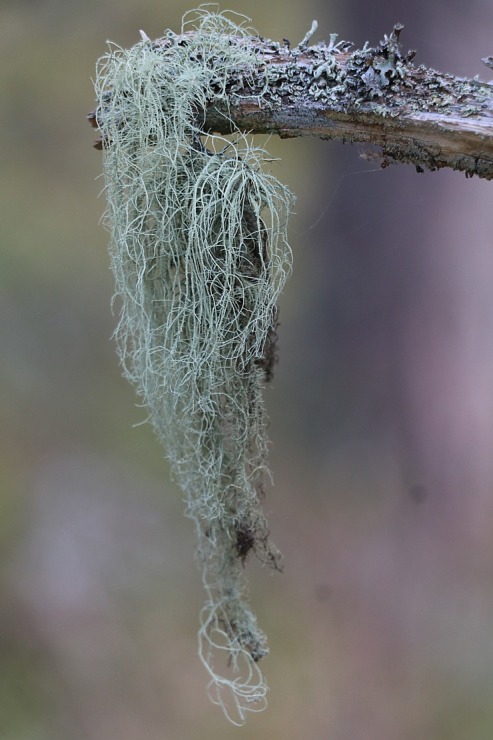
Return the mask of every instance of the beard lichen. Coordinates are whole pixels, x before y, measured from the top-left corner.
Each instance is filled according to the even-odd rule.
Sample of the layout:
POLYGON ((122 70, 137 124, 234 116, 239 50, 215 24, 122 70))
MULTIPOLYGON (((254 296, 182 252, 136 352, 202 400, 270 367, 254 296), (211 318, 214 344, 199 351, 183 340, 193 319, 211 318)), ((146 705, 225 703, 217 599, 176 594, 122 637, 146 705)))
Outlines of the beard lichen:
POLYGON ((265 637, 247 600, 244 564, 250 553, 279 570, 281 556, 270 540, 266 519, 262 511, 263 483, 267 469, 267 423, 263 392, 276 356, 277 300, 290 271, 291 257, 286 235, 286 222, 294 197, 264 166, 266 153, 237 130, 231 140, 204 130, 205 109, 216 101, 228 104, 227 81, 235 74, 245 81, 257 66, 256 56, 241 39, 252 34, 237 19, 202 8, 185 17, 180 35, 168 31, 161 42, 145 39, 128 50, 111 45, 108 53, 99 60, 95 85, 98 105, 95 117, 103 138, 104 177, 107 200, 106 222, 111 233, 110 253, 120 319, 115 334, 124 374, 136 388, 155 431, 164 446, 173 474, 185 494, 187 515, 194 521, 198 538, 198 553, 207 599, 201 614, 199 654, 210 675, 210 694, 234 722, 242 723, 246 711, 264 707, 267 688, 257 663, 268 651, 265 637), (223 670, 217 667, 221 654, 225 657, 223 670))

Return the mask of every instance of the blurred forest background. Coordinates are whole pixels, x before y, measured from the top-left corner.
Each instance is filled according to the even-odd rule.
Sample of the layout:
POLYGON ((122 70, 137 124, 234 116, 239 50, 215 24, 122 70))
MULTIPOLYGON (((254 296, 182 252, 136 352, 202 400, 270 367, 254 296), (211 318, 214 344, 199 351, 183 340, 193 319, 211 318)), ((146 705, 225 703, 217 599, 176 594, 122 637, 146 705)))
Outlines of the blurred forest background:
MULTIPOLYGON (((369 149, 313 140, 269 141, 269 149, 282 160, 274 172, 299 195, 291 226, 295 270, 281 304, 280 361, 269 397, 274 483, 266 501, 273 538, 285 554, 285 574, 273 576, 251 561, 252 598, 272 649, 263 665, 271 688, 269 708, 236 730, 206 698, 206 675, 196 655, 196 632, 203 593, 195 561, 193 532, 159 446, 139 409, 132 389, 122 380, 110 337, 116 321, 110 310, 112 279, 108 268, 107 235, 99 224, 103 208, 100 153, 92 149, 94 134, 84 118, 94 105, 91 77, 108 38, 125 47, 137 42, 139 29, 156 38, 168 27, 178 30, 182 14, 192 7, 179 0, 4 0, 0 3, 1 249, 0 462, 0 740, 220 740, 230 738, 300 740, 490 740, 493 736, 493 184, 449 172, 417 174, 411 166, 388 167, 361 158, 369 149)), ((315 17, 319 22, 318 40, 334 32, 358 44, 378 42, 397 20, 404 23, 403 46, 418 49, 417 61, 457 75, 492 78, 479 59, 492 53, 493 5, 490 0, 374 0, 308 0, 304 2, 231 0, 227 7, 249 15, 262 36, 299 42, 315 17)))

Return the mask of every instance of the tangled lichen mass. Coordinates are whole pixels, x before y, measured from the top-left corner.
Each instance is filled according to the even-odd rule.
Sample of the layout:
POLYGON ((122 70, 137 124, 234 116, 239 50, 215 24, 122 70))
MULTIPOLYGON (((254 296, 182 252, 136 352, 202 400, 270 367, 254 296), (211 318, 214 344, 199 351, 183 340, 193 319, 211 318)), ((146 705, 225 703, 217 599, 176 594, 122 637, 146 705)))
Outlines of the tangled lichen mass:
POLYGON ((236 18, 202 9, 185 17, 181 35, 168 30, 163 43, 145 39, 127 51, 113 45, 98 62, 96 85, 98 107, 95 116, 103 138, 105 190, 107 198, 106 222, 111 233, 111 260, 120 312, 116 337, 124 374, 135 385, 185 496, 187 512, 196 525, 199 556, 207 598, 201 617, 199 652, 211 676, 211 697, 223 706, 234 721, 242 722, 245 710, 261 708, 267 688, 256 662, 269 651, 247 599, 244 563, 251 552, 278 569, 280 555, 271 542, 262 508, 263 481, 267 471, 267 423, 263 395, 276 354, 277 300, 290 270, 291 259, 285 228, 294 197, 264 166, 265 154, 238 130, 231 140, 203 130, 204 111, 213 101, 226 101, 226 80, 233 70, 246 78, 256 66, 256 57, 241 40, 250 34, 236 18), (221 674, 217 658, 224 650, 229 666, 221 674), (194 34, 185 36, 191 22, 194 34))

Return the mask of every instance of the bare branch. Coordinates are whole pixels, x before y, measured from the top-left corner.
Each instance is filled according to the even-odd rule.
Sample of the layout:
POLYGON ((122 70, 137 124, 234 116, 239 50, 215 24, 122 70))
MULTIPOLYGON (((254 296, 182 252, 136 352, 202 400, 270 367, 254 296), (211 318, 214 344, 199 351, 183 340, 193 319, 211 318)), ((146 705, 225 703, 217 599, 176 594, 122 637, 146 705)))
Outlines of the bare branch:
MULTIPOLYGON (((205 113, 206 128, 222 133, 231 132, 231 123, 237 128, 254 133, 275 133, 284 138, 308 136, 378 145, 382 150, 382 166, 395 161, 413 163, 420 172, 425 168, 432 170, 447 167, 487 179, 493 179, 493 84, 456 77, 412 64, 416 52, 402 53, 399 43, 400 24, 376 47, 365 46, 354 51, 348 42, 336 42, 336 34, 331 35, 329 42, 307 47, 308 41, 316 28, 315 24, 300 44, 291 49, 287 40, 282 44, 258 37, 231 39, 231 43, 248 44, 256 53, 259 65, 254 73, 244 77, 240 68, 227 82, 228 101, 212 101, 205 113)), ((164 52, 172 43, 186 45, 190 35, 185 34, 154 42, 164 52)), ((89 116, 97 126, 97 111, 89 116)), ((489 66, 489 56, 483 61, 489 66)))

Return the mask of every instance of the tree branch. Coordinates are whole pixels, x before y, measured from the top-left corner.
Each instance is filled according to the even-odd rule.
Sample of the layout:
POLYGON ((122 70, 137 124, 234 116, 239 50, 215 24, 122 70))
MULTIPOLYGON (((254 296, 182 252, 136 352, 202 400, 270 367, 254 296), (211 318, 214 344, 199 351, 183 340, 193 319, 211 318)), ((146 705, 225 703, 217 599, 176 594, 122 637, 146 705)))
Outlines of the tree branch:
MULTIPOLYGON (((227 102, 212 101, 205 113, 206 128, 222 133, 230 133, 233 127, 254 133, 274 133, 283 138, 309 136, 378 145, 382 150, 382 166, 395 162, 413 163, 419 171, 447 167, 487 179, 493 179, 493 83, 464 79, 412 64, 416 52, 402 53, 399 43, 400 24, 376 47, 365 46, 354 51, 348 42, 336 42, 336 34, 331 35, 329 43, 307 46, 308 42, 316 27, 315 23, 301 43, 292 49, 286 39, 283 44, 257 37, 231 39, 231 43, 246 44, 256 52, 258 68, 246 78, 239 69, 227 81, 227 102)), ((164 51, 172 44, 187 45, 190 33, 153 42, 164 51)), ((97 127, 98 111, 88 116, 97 127)), ((493 62, 489 56, 482 61, 489 67, 493 62)))

